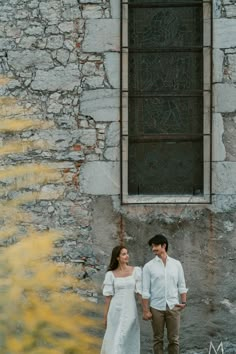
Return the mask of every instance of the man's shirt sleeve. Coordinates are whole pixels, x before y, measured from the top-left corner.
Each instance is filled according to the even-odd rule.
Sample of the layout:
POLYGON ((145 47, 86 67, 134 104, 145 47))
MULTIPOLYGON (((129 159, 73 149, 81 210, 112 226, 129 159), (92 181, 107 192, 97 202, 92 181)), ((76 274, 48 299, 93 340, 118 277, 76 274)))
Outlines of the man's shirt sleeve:
POLYGON ((184 274, 183 268, 180 262, 177 263, 179 263, 178 276, 178 290, 180 294, 187 293, 188 289, 186 288, 186 284, 184 274))
POLYGON ((150 276, 150 271, 147 265, 145 265, 143 269, 143 282, 142 297, 145 299, 149 299, 151 295, 150 292, 151 279, 150 276))

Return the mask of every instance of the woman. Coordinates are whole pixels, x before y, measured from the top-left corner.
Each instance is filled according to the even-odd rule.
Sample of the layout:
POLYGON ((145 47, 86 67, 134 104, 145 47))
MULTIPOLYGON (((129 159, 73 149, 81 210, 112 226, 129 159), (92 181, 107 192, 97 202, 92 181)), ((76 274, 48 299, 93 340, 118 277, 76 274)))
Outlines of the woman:
POLYGON ((133 267, 128 265, 129 257, 127 248, 123 246, 116 246, 112 252, 110 263, 105 278, 103 285, 103 294, 105 297, 105 302, 104 319, 106 330, 102 345, 101 354, 140 354, 140 332, 135 295, 137 293, 141 301, 141 269, 138 267, 133 267))

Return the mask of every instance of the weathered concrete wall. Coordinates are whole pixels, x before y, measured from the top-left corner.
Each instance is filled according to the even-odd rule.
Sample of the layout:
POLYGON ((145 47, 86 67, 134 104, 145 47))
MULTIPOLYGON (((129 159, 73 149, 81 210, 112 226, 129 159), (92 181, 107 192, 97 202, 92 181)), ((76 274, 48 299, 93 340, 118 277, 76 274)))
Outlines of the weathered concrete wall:
MULTIPOLYGON (((236 235, 235 228, 236 202, 236 152, 235 148, 236 92, 236 7, 233 1, 214 0, 213 26, 213 204, 204 206, 175 205, 169 206, 138 205, 120 206, 120 164, 119 67, 120 17, 118 0, 21 0, 0 0, 0 91, 1 99, 0 118, 21 122, 29 118, 49 125, 26 125, 21 129, 12 130, 0 128, 0 144, 3 149, 10 143, 31 144, 16 151, 5 149, 0 164, 2 170, 21 165, 34 163, 55 168, 62 178, 55 183, 46 178, 43 186, 35 181, 26 186, 22 185, 21 191, 36 191, 39 197, 35 201, 25 205, 24 209, 31 213, 33 226, 40 230, 54 228, 63 232, 64 237, 59 244, 62 248, 60 261, 76 264, 78 277, 91 279, 100 286, 112 247, 122 240, 129 246, 132 264, 142 265, 152 257, 146 241, 157 232, 164 232, 170 240, 170 254, 183 262, 189 289, 188 307, 183 315, 181 335, 182 353, 207 353, 210 341, 217 345, 223 340, 225 353, 236 353, 235 329, 236 325, 235 268, 236 235)), ((142 323, 142 354, 151 352, 151 324, 142 323)), ((86 293, 102 303, 101 292, 97 295, 95 287, 86 293)), ((2 191, 1 197, 9 200, 18 195, 14 190, 6 196, 2 191)), ((13 181, 2 179, 0 183, 3 190, 5 184, 13 181)))
MULTIPOLYGON (((236 310, 235 287, 235 249, 236 245, 235 224, 235 211, 220 213, 198 207, 194 209, 187 206, 168 206, 164 207, 146 206, 124 206, 120 209, 118 198, 113 198, 113 207, 115 212, 111 213, 111 197, 100 196, 94 203, 94 216, 92 228, 96 236, 98 247, 101 247, 101 239, 103 243, 103 250, 107 256, 118 238, 123 240, 130 250, 130 256, 132 263, 142 265, 152 257, 151 252, 147 244, 148 239, 158 232, 163 232, 170 240, 169 254, 181 261, 185 270, 186 278, 189 289, 188 298, 188 307, 183 315, 181 331, 182 345, 182 353, 208 353, 209 344, 211 340, 217 347, 220 342, 224 341, 225 353, 235 353, 236 348, 234 331, 236 310)), ((151 324, 142 323, 142 353, 151 353, 151 324)))

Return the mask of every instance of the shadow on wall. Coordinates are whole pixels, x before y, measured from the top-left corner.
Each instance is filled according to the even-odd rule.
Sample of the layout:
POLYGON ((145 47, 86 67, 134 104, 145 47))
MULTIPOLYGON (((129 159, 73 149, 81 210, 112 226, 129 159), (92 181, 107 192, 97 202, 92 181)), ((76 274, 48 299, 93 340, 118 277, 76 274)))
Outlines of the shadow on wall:
MULTIPOLYGON (((34 118, 29 119, 32 112, 23 108, 15 98, 7 97, 0 97, 0 155, 2 162, 0 169, 0 206, 1 210, 0 221, 0 309, 1 313, 0 322, 0 352, 13 354, 26 353, 54 354, 99 353, 100 340, 97 335, 101 326, 100 321, 90 316, 97 317, 98 307, 79 297, 76 291, 79 282, 72 276, 72 267, 51 261, 60 253, 60 248, 55 247, 56 241, 63 236, 56 230, 39 231, 32 226, 30 213, 26 207, 38 200, 43 200, 48 192, 41 187, 49 183, 63 184, 61 173, 45 164, 20 163, 10 166, 4 158, 10 154, 23 153, 33 149, 46 149, 47 145, 44 141, 32 142, 22 141, 19 136, 19 132, 30 130, 49 128, 49 123, 34 118), (39 187, 36 191, 31 187, 35 185, 39 187), (91 328, 95 334, 91 335, 91 328)), ((0 76, 0 87, 7 84, 9 80, 0 76)))

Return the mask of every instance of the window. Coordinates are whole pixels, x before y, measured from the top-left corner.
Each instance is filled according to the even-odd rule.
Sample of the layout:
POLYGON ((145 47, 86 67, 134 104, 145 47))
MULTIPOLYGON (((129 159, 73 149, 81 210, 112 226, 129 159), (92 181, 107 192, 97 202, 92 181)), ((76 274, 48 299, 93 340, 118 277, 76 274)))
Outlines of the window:
POLYGON ((122 123, 122 199, 124 203, 209 203, 211 192, 211 92, 211 5, 210 1, 190 0, 122 0, 122 32, 121 61, 122 80, 121 89, 122 123))

